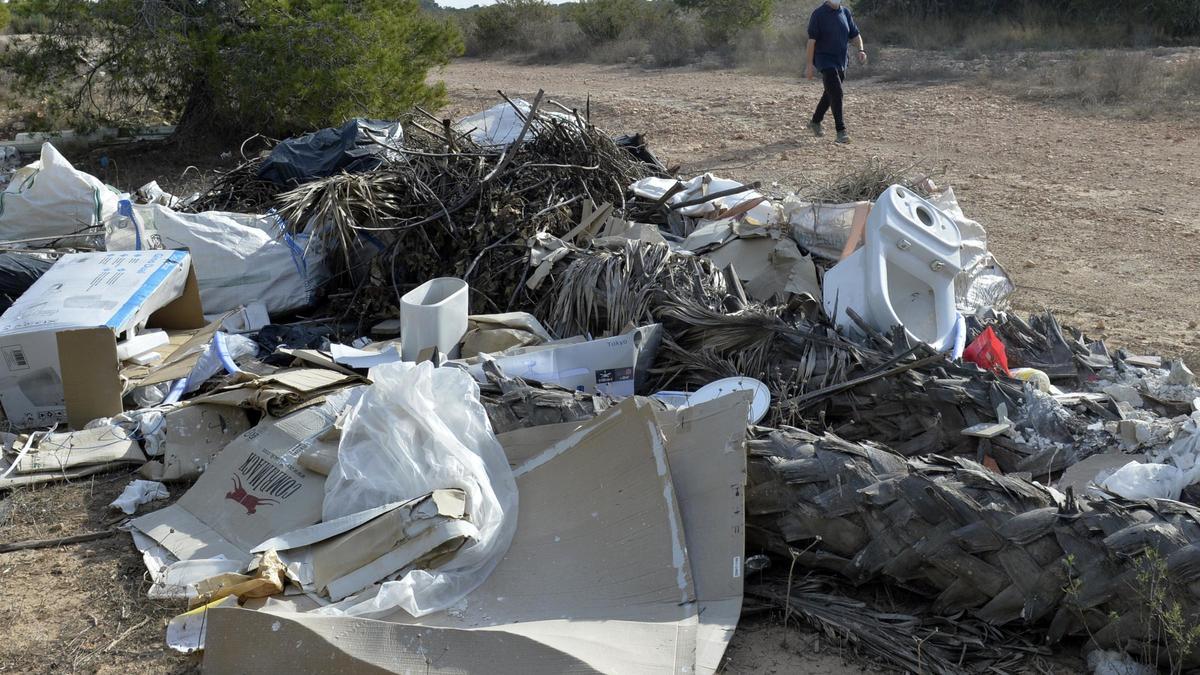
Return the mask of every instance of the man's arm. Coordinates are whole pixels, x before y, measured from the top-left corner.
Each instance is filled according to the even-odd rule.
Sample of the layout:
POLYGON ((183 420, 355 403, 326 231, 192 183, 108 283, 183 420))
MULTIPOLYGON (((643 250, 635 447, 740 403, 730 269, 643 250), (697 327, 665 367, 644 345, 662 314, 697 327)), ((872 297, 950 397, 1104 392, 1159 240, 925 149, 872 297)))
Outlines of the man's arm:
POLYGON ((867 60, 867 55, 865 51, 864 42, 861 34, 860 34, 851 39, 850 43, 857 49, 857 57, 860 64, 866 64, 867 60))
POLYGON ((850 31, 850 44, 856 48, 858 60, 861 64, 867 63, 867 56, 865 51, 864 42, 860 32, 849 11, 850 10, 846 10, 850 31))
POLYGON ((812 80, 815 76, 815 69, 814 64, 816 41, 815 39, 810 38, 807 43, 806 58, 806 77, 812 80))

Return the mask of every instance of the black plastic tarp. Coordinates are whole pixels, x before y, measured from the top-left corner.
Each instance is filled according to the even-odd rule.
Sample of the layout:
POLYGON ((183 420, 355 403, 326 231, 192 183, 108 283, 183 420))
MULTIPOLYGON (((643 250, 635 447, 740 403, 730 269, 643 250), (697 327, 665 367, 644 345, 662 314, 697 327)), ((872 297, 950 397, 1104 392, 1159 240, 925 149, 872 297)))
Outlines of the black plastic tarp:
POLYGON ((28 254, 16 253, 2 253, 0 257, 0 312, 5 310, 54 264, 52 261, 28 254))
POLYGON ((348 121, 339 128, 328 128, 283 141, 275 147, 259 169, 259 177, 280 185, 291 186, 344 171, 353 173, 374 170, 395 151, 388 148, 400 147, 403 138, 400 122, 394 122, 356 118, 348 121))

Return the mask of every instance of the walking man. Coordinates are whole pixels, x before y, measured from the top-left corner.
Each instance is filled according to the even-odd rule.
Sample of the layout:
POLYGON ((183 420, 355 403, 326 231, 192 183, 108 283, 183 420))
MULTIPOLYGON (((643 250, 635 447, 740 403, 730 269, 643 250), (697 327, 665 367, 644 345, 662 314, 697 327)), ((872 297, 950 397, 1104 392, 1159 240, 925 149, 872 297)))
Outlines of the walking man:
POLYGON ((823 135, 822 122, 827 111, 832 108, 837 134, 837 143, 849 143, 843 112, 843 84, 848 63, 849 45, 853 43, 857 50, 857 59, 860 64, 866 64, 867 58, 862 37, 853 19, 850 11, 841 0, 826 0, 811 14, 808 31, 806 77, 812 80, 819 71, 824 82, 824 93, 809 124, 810 130, 818 137, 823 135))

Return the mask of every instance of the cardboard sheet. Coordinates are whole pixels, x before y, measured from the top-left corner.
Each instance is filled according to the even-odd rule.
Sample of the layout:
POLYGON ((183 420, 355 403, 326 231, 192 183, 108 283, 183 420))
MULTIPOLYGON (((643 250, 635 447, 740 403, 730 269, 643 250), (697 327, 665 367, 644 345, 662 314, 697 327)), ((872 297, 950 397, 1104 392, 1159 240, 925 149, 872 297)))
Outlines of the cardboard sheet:
POLYGON ((92 419, 120 414, 123 388, 115 343, 148 326, 180 330, 198 329, 204 324, 195 277, 188 254, 180 251, 143 251, 66 254, 16 301, 0 318, 0 402, 9 420, 19 428, 45 427, 66 422, 79 429, 92 419))
POLYGON ((365 380, 357 375, 321 368, 292 368, 278 371, 269 375, 255 376, 247 373, 240 375, 242 381, 193 398, 191 402, 223 405, 256 409, 274 416, 288 415, 304 407, 318 403, 327 395, 342 388, 365 380))
POLYGON ((162 456, 149 465, 157 467, 141 472, 150 480, 167 481, 197 478, 205 469, 214 456, 243 433, 250 429, 249 419, 243 410, 226 406, 206 404, 190 404, 171 410, 164 414, 165 437, 162 446, 162 456))
POLYGON ((35 448, 25 452, 17 463, 15 472, 19 474, 60 471, 67 468, 91 465, 108 465, 124 463, 139 463, 146 459, 138 443, 129 437, 126 431, 118 427, 100 427, 65 433, 53 433, 40 437, 35 448))
POLYGON ((521 434, 517 476, 522 502, 517 533, 509 552, 484 584, 467 598, 467 606, 415 620, 401 612, 380 620, 288 613, 286 603, 266 604, 285 610, 280 613, 231 608, 211 612, 205 668, 216 672, 289 673, 313 663, 354 672, 572 672, 713 673, 741 610, 743 438, 748 401, 740 394, 697 406, 684 415, 658 413, 666 427, 661 429, 651 404, 641 399, 628 400, 583 425, 562 425, 521 434), (670 459, 690 466, 675 469, 670 459))
POLYGON ((326 444, 336 448, 337 439, 324 439, 325 432, 333 426, 343 405, 338 401, 307 408, 285 418, 265 420, 233 441, 214 458, 198 481, 175 504, 135 519, 132 525, 161 544, 181 560, 222 556, 234 560, 250 561, 250 549, 261 541, 320 521, 325 477, 307 470, 297 462, 298 456, 311 446, 326 444))

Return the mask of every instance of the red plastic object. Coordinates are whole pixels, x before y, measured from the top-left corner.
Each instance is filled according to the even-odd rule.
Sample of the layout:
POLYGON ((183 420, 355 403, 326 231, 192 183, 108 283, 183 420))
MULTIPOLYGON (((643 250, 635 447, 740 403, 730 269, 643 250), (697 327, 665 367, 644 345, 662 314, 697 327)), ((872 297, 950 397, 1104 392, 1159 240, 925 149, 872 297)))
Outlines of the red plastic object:
POLYGON ((964 351, 962 359, 976 364, 983 368, 1005 376, 1009 376, 1008 364, 1004 345, 989 325, 964 351))

